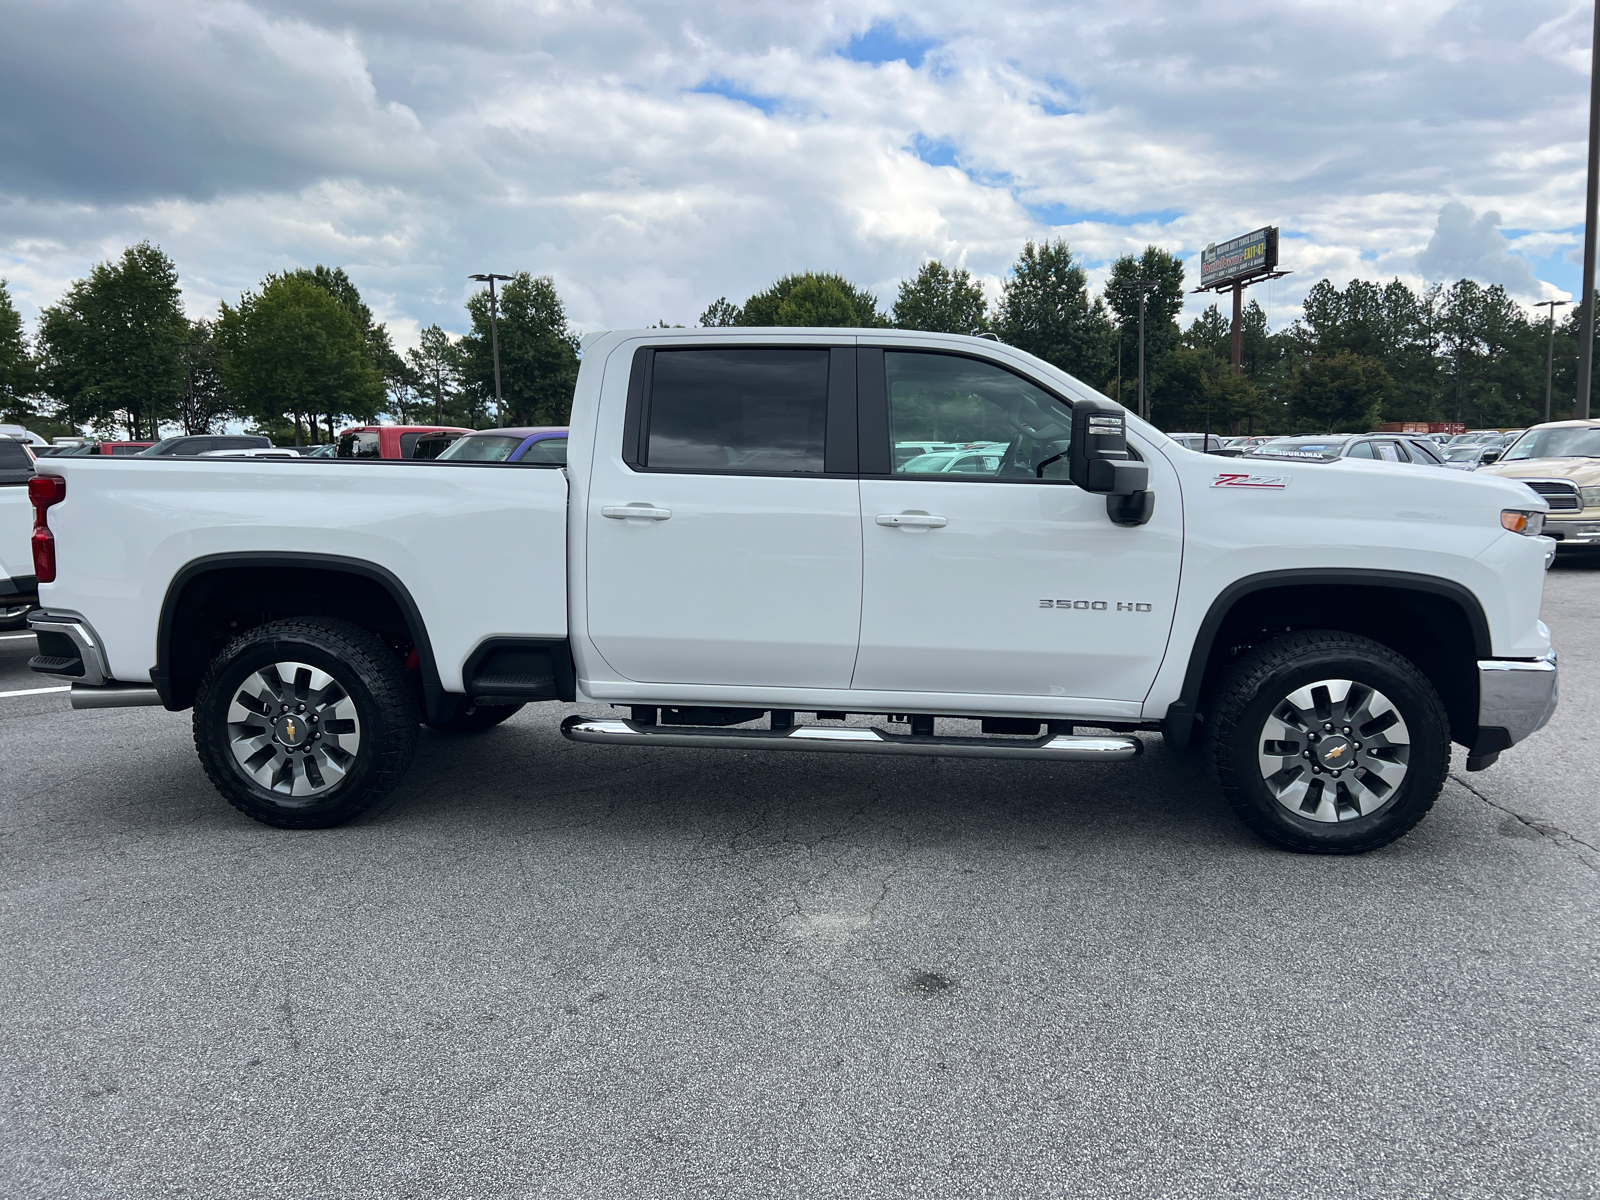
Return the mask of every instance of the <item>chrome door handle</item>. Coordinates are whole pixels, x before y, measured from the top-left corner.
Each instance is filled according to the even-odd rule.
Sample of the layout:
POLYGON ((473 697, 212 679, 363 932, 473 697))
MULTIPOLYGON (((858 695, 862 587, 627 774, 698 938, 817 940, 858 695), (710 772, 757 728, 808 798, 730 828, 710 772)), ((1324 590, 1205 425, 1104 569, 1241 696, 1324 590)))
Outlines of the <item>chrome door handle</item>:
POLYGON ((606 506, 601 509, 602 517, 623 520, 641 520, 663 521, 669 519, 673 515, 669 509, 653 507, 642 503, 636 503, 623 506, 606 506))
POLYGON ((944 527, 948 524, 946 517, 920 512, 904 512, 893 514, 878 514, 875 519, 878 525, 888 527, 935 529, 944 527))

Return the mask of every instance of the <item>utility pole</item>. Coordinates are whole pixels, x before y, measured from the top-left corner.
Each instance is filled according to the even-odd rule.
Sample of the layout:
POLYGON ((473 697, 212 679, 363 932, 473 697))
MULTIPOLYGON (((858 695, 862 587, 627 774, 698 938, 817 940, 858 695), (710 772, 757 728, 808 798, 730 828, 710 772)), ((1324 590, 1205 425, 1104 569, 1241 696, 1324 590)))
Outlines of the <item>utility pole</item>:
POLYGON ((1570 301, 1549 300, 1535 304, 1536 307, 1549 307, 1549 315, 1547 349, 1547 366, 1546 397, 1544 415, 1544 422, 1549 423, 1552 419, 1553 355, 1554 307, 1567 305, 1570 301))
POLYGON ((1138 372, 1138 414, 1142 420, 1149 421, 1149 411, 1146 390, 1145 363, 1145 331, 1147 296, 1148 292, 1158 286, 1156 281, 1137 279, 1132 284, 1139 292, 1138 372))
POLYGON ((497 419, 497 425, 504 428, 504 413, 502 400, 500 366, 498 353, 496 280, 510 281, 513 276, 491 273, 470 274, 469 278, 479 281, 488 282, 491 301, 491 335, 497 419))
POLYGON ((1233 311, 1231 333, 1231 362, 1234 375, 1242 372, 1242 295, 1244 287, 1243 282, 1237 281, 1232 286, 1233 300, 1233 311))
POLYGON ((1591 85, 1589 119, 1585 227, 1582 314, 1580 334, 1578 381, 1574 415, 1579 419, 1589 419, 1594 345, 1595 309, 1594 299, 1597 243, 1597 211, 1600 207, 1600 1, 1595 4, 1591 59, 1591 85))
POLYGON ((192 434, 196 432, 192 427, 192 421, 195 410, 194 405, 193 373, 191 356, 189 352, 197 343, 193 341, 187 341, 179 344, 183 354, 187 378, 187 405, 184 416, 183 424, 185 434, 192 434))

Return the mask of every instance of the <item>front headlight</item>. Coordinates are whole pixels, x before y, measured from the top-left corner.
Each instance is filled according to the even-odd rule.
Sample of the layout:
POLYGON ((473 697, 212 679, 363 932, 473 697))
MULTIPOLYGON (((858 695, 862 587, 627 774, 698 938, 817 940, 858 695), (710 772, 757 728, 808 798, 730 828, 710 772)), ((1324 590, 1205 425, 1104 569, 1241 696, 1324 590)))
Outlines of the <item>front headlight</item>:
POLYGON ((1600 486, 1586 486, 1580 488, 1581 500, 1583 507, 1600 507, 1600 486))
POLYGON ((1545 519, 1545 513, 1520 510, 1502 510, 1501 522, 1504 529, 1527 536, 1539 536, 1542 532, 1545 519))

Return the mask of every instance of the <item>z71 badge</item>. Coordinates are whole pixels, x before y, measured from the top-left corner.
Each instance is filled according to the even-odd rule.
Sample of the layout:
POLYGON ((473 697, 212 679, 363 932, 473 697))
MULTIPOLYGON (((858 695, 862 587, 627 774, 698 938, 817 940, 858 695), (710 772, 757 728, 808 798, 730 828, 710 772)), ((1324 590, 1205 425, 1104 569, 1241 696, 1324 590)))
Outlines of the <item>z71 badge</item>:
POLYGON ((1287 488, 1289 477, 1278 475, 1263 475, 1244 473, 1218 473, 1211 486, 1216 487, 1245 488, 1250 489, 1279 490, 1287 488))

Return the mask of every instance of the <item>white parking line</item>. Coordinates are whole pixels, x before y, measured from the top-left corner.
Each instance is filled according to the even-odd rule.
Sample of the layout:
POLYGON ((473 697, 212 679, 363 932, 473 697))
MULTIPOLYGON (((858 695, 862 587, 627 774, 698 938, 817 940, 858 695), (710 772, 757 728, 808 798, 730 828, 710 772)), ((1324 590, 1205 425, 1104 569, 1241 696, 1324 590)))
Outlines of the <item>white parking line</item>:
POLYGON ((9 640, 25 638, 32 638, 37 636, 30 632, 25 633, 16 633, 0 635, 0 640, 9 640))
POLYGON ((23 696, 70 691, 72 687, 68 686, 48 687, 0 692, 0 698, 23 696))

